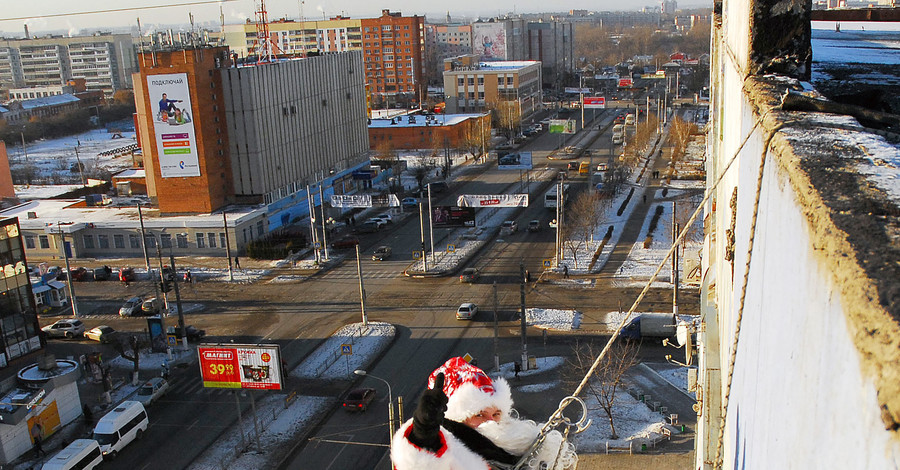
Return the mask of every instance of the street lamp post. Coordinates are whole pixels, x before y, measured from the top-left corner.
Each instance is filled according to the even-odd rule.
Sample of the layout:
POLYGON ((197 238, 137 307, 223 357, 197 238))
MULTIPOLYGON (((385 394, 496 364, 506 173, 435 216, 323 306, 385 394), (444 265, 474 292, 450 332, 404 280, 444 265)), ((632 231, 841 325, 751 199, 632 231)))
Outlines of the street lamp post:
POLYGON ((378 380, 386 384, 388 389, 389 401, 389 408, 388 412, 389 422, 389 447, 391 444, 394 431, 394 410, 391 387, 388 381, 382 378, 369 374, 364 370, 358 369, 354 370, 354 374, 362 376, 367 376, 378 380))

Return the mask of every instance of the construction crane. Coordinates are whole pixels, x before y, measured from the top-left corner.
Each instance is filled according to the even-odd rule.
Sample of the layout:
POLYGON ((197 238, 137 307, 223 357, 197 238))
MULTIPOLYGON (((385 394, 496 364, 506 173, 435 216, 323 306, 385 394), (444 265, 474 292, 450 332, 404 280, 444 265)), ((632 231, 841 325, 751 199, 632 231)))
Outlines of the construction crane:
POLYGON ((275 62, 277 58, 282 52, 278 46, 272 39, 269 29, 268 16, 265 4, 265 0, 257 0, 256 22, 257 32, 256 39, 254 43, 253 50, 257 57, 257 64, 275 62))

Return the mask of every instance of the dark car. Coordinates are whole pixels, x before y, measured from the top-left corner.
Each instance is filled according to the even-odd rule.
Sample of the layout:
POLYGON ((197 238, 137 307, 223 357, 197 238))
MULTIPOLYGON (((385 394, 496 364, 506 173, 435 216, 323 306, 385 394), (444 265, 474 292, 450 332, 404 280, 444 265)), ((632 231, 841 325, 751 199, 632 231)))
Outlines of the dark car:
POLYGON ((93 269, 93 279, 96 281, 104 281, 108 280, 111 276, 112 271, 109 266, 104 266, 102 267, 93 269))
POLYGON ((128 283, 129 282, 134 282, 136 277, 135 274, 134 269, 129 267, 125 267, 120 269, 119 273, 119 277, 120 281, 128 283))
POLYGON ((349 392, 343 401, 342 407, 348 411, 366 411, 369 405, 374 399, 376 394, 376 390, 371 388, 363 388, 359 389, 355 389, 349 392))
POLYGON ((355 231, 358 233, 374 233, 380 230, 383 225, 375 221, 370 220, 363 223, 355 227, 355 231))
POLYGON ((430 183, 432 193, 440 193, 448 190, 449 188, 448 184, 446 182, 440 181, 438 182, 434 182, 430 183))
POLYGON ((70 270, 70 275, 72 280, 77 282, 88 281, 88 270, 84 267, 78 267, 70 270))
MULTIPOLYGON (((202 329, 195 328, 193 325, 189 325, 184 328, 186 329, 188 342, 198 342, 202 340, 206 335, 206 331, 202 329)), ((174 334, 179 341, 183 336, 182 332, 180 327, 173 327, 174 334)))
POLYGON ((476 268, 466 268, 461 272, 459 280, 463 283, 475 283, 480 276, 480 271, 476 268))
POLYGON ((577 162, 569 162, 567 165, 567 170, 578 170, 579 166, 579 163, 577 162))
POLYGON ((359 239, 355 237, 350 236, 346 236, 333 242, 330 246, 334 249, 344 249, 351 248, 359 244, 359 239))

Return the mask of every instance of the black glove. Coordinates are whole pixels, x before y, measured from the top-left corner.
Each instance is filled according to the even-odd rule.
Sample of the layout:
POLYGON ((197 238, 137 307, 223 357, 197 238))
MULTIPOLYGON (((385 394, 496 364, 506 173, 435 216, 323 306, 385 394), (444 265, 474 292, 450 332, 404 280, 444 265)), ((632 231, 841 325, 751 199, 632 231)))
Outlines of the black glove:
POLYGON ((469 426, 446 418, 443 423, 444 427, 467 447, 479 455, 486 460, 496 462, 512 465, 518 463, 519 457, 509 453, 495 444, 488 438, 469 426))
POLYGON ((448 398, 443 391, 443 387, 445 378, 443 372, 436 376, 433 388, 425 390, 420 398, 417 408, 413 415, 412 431, 408 435, 408 441, 420 448, 435 452, 441 448, 440 429, 447 407, 448 398))

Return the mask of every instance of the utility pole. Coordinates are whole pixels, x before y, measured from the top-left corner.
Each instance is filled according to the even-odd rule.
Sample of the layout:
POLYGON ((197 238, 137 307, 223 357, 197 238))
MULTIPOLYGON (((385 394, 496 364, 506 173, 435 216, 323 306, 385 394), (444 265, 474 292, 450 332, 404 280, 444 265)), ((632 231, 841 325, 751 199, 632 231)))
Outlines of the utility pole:
POLYGON ((326 220, 324 211, 324 207, 323 186, 324 179, 319 185, 320 211, 321 220, 322 226, 322 246, 324 251, 324 255, 325 261, 329 259, 327 244, 326 233, 326 220))
POLYGON ((173 279, 173 283, 176 299, 176 305, 178 316, 178 322, 182 337, 182 345, 186 350, 188 347, 187 333, 185 327, 185 323, 181 301, 180 296, 180 291, 177 276, 177 272, 174 255, 170 253, 170 261, 174 275, 173 279))
MULTIPOLYGON (((678 265, 679 251, 677 246, 673 252, 672 261, 672 271, 673 293, 673 312, 676 316, 678 313, 678 294, 679 274, 678 265)), ((673 200, 673 219, 672 236, 673 242, 678 239, 679 225, 676 221, 676 211, 677 203, 673 200)))
POLYGON ((76 299, 70 267, 68 250, 66 250, 65 240, 60 221, 57 222, 58 234, 59 232, 61 246, 65 260, 67 285, 72 309, 73 317, 78 318, 78 312, 76 299))
POLYGON ((427 258, 425 250, 424 231, 423 212, 423 205, 421 201, 419 202, 420 224, 421 248, 422 252, 423 268, 423 272, 427 274, 427 258))
MULTIPOLYGON (((311 240, 314 245, 317 241, 317 231, 315 228, 315 214, 313 204, 312 194, 309 185, 307 185, 307 194, 308 206, 310 222, 311 240)), ((319 264, 321 260, 319 249, 314 249, 315 256, 316 260, 316 264, 319 264)))
POLYGON ((500 364, 498 350, 499 352, 499 335, 498 312, 498 301, 497 284, 495 280, 493 283, 493 319, 494 335, 493 339, 494 359, 494 368, 498 373, 500 370, 500 364))
POLYGON ((361 263, 359 245, 360 244, 356 244, 357 270, 359 282, 360 300, 361 306, 362 322, 364 327, 368 326, 366 310, 366 304, 365 302, 366 298, 361 267, 361 263))
POLYGON ((141 207, 141 204, 137 204, 138 211, 140 224, 141 244, 145 260, 145 264, 148 275, 148 278, 150 275, 150 267, 149 256, 146 244, 145 228, 144 225, 141 207))
POLYGON ((526 330, 527 325, 526 316, 525 293, 525 267, 523 261, 520 265, 520 301, 521 309, 520 322, 522 351, 521 352, 522 370, 528 370, 528 358, 526 337, 527 339, 526 330))
POLYGON ((432 204, 431 183, 429 183, 427 187, 428 193, 428 212, 429 226, 430 244, 432 260, 433 264, 435 264, 434 242, 433 225, 433 219, 432 215, 433 213, 432 204))
POLYGON ((234 281, 231 253, 230 246, 230 239, 228 230, 227 217, 227 212, 223 209, 223 221, 224 231, 226 239, 226 256, 228 260, 228 269, 230 283, 234 281))

